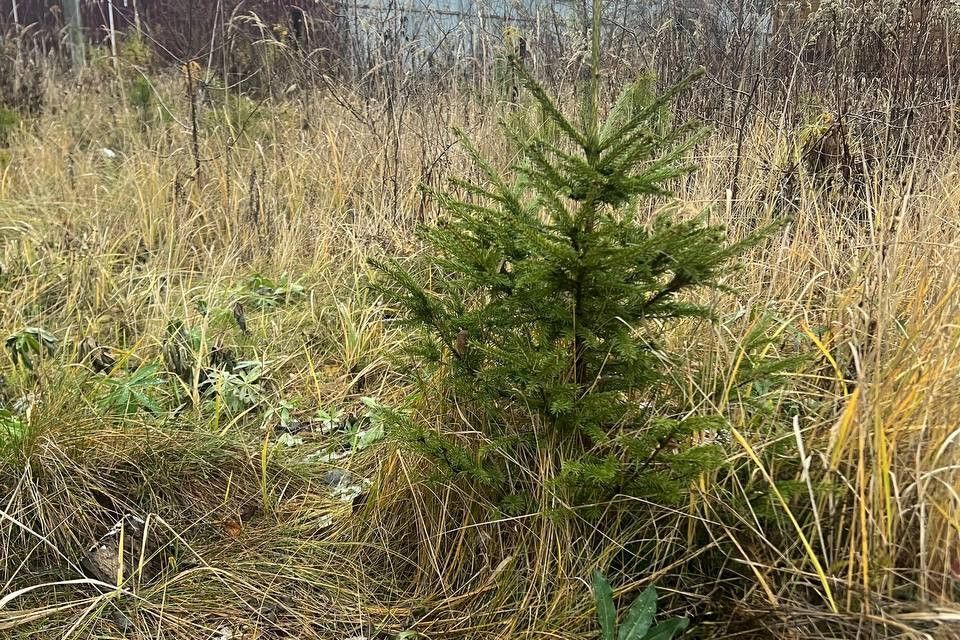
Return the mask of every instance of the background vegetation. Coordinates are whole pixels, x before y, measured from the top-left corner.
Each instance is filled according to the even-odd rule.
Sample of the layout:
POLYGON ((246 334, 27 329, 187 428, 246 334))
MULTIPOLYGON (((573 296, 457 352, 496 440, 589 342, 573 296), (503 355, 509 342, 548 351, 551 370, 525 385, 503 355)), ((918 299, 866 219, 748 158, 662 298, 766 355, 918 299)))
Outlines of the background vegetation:
MULTIPOLYGON (((588 42, 553 51, 519 27, 490 40, 489 57, 456 58, 435 68, 413 64, 424 42, 384 38, 363 65, 321 63, 271 24, 241 11, 216 23, 245 36, 213 43, 216 54, 168 60, 148 28, 121 35, 116 59, 95 44, 83 69, 68 69, 37 26, 3 38, 0 79, 0 332, 5 339, 0 390, 0 630, 11 637, 298 638, 597 638, 592 571, 605 572, 623 609, 655 582, 664 617, 690 619, 686 637, 956 637, 960 616, 960 457, 956 444, 960 391, 960 301, 955 274, 960 258, 960 166, 950 5, 919 17, 909 3, 827 4, 808 16, 800 8, 762 41, 718 19, 689 26, 701 35, 725 29, 715 40, 684 37, 679 17, 646 39, 614 17, 605 22, 603 79, 611 93, 651 69, 661 90, 702 64, 707 76, 675 97, 674 118, 712 125, 688 152, 700 171, 669 176, 669 194, 643 199, 632 215, 643 225, 662 214, 724 226, 734 242, 786 216, 790 222, 744 252, 716 289, 697 291, 689 302, 713 309, 714 319, 690 317, 656 334, 665 377, 641 404, 654 426, 685 424, 681 439, 659 432, 656 445, 674 455, 710 447, 718 459, 668 494, 619 492, 586 510, 545 508, 543 500, 509 502, 445 473, 396 429, 397 417, 483 452, 499 445, 468 410, 442 393, 444 372, 416 380, 403 355, 423 342, 401 322, 404 313, 370 283, 382 282, 369 259, 415 265, 432 256, 412 230, 439 220, 436 201, 420 187, 446 188, 448 177, 485 178, 451 128, 462 129, 496 171, 509 175, 517 154, 499 126, 537 118, 537 106, 505 59, 524 51, 532 72, 572 115, 588 42), (869 29, 850 17, 870 9, 878 16, 869 29)), ((555 499, 556 487, 536 473, 550 466, 526 459, 532 476, 513 480, 555 499)), ((450 195, 470 198, 462 183, 450 195)))

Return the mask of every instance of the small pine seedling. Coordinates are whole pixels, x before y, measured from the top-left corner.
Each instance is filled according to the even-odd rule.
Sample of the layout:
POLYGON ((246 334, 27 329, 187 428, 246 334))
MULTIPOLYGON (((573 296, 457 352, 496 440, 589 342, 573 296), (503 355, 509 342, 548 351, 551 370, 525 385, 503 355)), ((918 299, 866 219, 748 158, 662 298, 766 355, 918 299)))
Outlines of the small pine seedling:
POLYGON ((694 169, 684 158, 700 137, 692 127, 673 123, 668 105, 695 80, 694 76, 658 96, 649 77, 627 86, 604 119, 600 119, 597 70, 577 119, 570 119, 523 66, 514 60, 516 72, 538 109, 538 115, 504 127, 520 159, 506 171, 497 170, 467 138, 462 142, 484 176, 483 182, 453 181, 458 193, 434 192, 447 218, 423 233, 430 261, 417 267, 390 260, 372 261, 380 276, 374 286, 399 308, 416 337, 407 370, 442 385, 423 390, 429 407, 454 406, 450 419, 469 422, 449 429, 482 434, 475 442, 421 425, 405 415, 393 415, 395 433, 436 462, 447 475, 463 476, 497 490, 502 504, 527 504, 546 478, 564 493, 565 504, 600 504, 619 494, 640 495, 666 502, 678 502, 691 480, 722 461, 718 447, 693 445, 692 435, 706 426, 717 428, 717 416, 657 420, 656 400, 671 383, 668 369, 677 361, 664 348, 664 332, 683 318, 712 316, 710 308, 691 300, 690 291, 721 287, 733 259, 761 235, 739 243, 727 243, 724 230, 698 219, 678 221, 669 212, 644 219, 645 205, 668 196, 670 183, 694 169), (551 468, 532 473, 529 468, 546 460, 551 468))

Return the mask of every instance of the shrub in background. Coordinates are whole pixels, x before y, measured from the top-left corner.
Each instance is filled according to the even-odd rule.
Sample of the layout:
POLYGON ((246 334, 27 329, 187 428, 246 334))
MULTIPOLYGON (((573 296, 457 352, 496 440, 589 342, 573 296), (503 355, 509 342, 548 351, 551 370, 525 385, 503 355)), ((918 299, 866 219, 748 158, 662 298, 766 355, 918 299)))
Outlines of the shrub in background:
POLYGON ((20 53, 18 37, 11 31, 0 36, 0 147, 8 144, 9 135, 15 130, 23 117, 41 114, 45 102, 44 69, 42 64, 31 63, 20 53))

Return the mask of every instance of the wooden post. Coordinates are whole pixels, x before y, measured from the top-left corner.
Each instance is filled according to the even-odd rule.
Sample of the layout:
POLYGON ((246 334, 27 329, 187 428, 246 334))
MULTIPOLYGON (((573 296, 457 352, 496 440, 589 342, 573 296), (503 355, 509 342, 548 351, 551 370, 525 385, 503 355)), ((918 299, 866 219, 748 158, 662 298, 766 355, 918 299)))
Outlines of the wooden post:
POLYGON ((80 10, 79 0, 63 0, 63 8, 64 16, 67 22, 67 32, 68 44, 71 50, 71 56, 73 64, 78 67, 83 65, 85 61, 84 40, 82 28, 82 18, 80 10))

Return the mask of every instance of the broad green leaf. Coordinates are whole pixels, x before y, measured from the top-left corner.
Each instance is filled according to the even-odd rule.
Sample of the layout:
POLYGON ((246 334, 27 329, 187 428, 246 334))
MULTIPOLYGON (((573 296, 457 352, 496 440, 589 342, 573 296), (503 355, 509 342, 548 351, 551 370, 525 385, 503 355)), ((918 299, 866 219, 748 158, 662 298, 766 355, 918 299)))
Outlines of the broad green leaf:
POLYGON ((22 441, 26 434, 26 426, 21 420, 5 409, 0 409, 0 452, 7 446, 13 447, 22 441))
POLYGON ((671 640, 677 633, 686 629, 690 621, 686 618, 676 618, 661 623, 657 625, 647 633, 642 640, 671 640))
POLYGON ((600 571, 594 571, 593 576, 593 588, 599 622, 601 627, 601 636, 602 640, 615 640, 616 624, 616 612, 614 606, 612 588, 604 576, 600 571))
POLYGON ((33 362, 30 355, 53 355, 57 345, 57 338, 46 330, 36 327, 27 327, 7 337, 5 341, 5 347, 9 352, 14 365, 16 366, 22 362, 24 367, 29 370, 33 370, 33 362))
POLYGON ((652 584, 640 594, 631 606, 619 631, 619 640, 642 640, 652 624, 656 611, 656 602, 657 596, 655 588, 652 584))
POLYGON ((379 441, 384 437, 385 431, 382 423, 378 422, 373 424, 368 429, 358 429, 353 436, 353 449, 359 451, 367 448, 379 441))
POLYGON ((304 440, 303 437, 294 435, 289 433, 284 433, 278 438, 277 442, 288 447, 295 447, 303 444, 304 440))
POLYGON ((160 414, 162 410, 159 404, 158 404, 149 396, 145 393, 138 391, 134 393, 134 397, 138 405, 154 415, 160 414))

